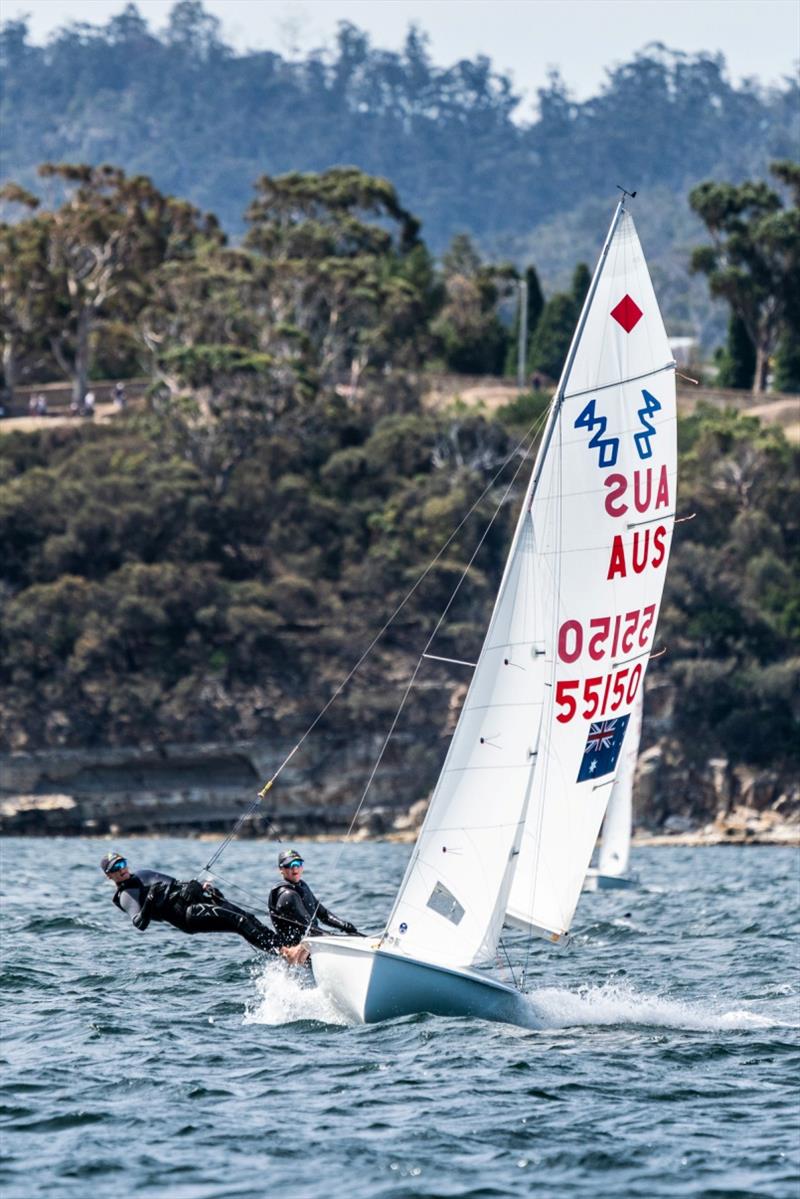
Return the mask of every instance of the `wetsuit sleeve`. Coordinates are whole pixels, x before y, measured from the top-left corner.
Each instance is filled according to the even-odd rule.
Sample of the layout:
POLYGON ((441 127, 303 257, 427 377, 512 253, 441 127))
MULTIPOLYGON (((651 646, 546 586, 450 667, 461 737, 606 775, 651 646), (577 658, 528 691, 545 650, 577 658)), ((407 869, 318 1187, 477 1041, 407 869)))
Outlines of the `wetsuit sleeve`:
POLYGON ((322 923, 341 931, 347 931, 352 927, 349 923, 336 916, 320 904, 317 908, 317 917, 322 923))
POLYGON ((131 891, 123 891, 119 896, 119 903, 123 910, 133 919, 141 910, 141 905, 131 891))

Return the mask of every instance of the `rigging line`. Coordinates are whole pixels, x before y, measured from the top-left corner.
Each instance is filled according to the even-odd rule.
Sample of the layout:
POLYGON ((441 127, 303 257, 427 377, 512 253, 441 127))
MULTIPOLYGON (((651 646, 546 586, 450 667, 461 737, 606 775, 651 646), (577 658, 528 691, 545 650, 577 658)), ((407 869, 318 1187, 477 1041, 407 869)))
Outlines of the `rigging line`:
MULTIPOLYGON (((418 659, 411 677, 405 688, 393 720, 384 740, 346 834, 345 841, 350 837, 353 828, 381 762, 427 652, 441 627, 499 512, 506 500, 527 458, 526 454, 521 459, 490 519, 485 528, 445 607, 441 613, 418 659)), ((343 842, 336 860, 337 864, 344 850, 343 842)))
POLYGON ((269 909, 264 905, 262 896, 256 894, 247 888, 241 885, 224 878, 215 871, 206 868, 207 872, 220 882, 223 883, 226 888, 230 887, 240 892, 244 895, 253 900, 266 912, 269 909))
POLYGON ((520 464, 514 474, 512 481, 516 478, 522 464, 526 461, 540 427, 546 419, 546 413, 536 417, 523 436, 506 457, 488 484, 395 609, 346 676, 334 691, 295 745, 260 791, 256 799, 237 821, 234 827, 212 856, 204 869, 209 869, 236 836, 245 822, 253 813, 279 776, 325 714, 351 680, 377 643, 390 626, 456 537, 483 500, 491 490, 507 466, 530 439, 531 445, 526 448, 520 464))
POLYGON ((507 948, 501 936, 498 943, 499 947, 502 951, 505 958, 508 969, 511 976, 513 985, 515 989, 520 990, 507 948))

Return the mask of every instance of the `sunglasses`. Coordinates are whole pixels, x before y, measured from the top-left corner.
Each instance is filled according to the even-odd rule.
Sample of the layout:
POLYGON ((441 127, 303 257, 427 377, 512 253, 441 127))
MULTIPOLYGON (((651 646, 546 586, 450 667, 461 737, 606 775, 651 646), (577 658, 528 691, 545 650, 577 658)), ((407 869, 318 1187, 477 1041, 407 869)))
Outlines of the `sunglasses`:
POLYGON ((304 864, 304 860, 294 860, 285 864, 283 868, 286 869, 290 869, 298 867, 302 867, 304 864))
POLYGON ((120 859, 110 865, 106 871, 107 874, 112 874, 118 872, 127 868, 127 861, 124 859, 120 859))

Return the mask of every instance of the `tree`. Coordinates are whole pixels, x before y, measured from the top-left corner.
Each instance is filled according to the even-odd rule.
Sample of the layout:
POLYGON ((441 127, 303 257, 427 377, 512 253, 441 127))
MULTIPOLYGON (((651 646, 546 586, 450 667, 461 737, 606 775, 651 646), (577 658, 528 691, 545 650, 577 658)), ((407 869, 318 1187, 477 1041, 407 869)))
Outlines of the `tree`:
MULTIPOLYGON (((0 223, 0 328, 3 340, 2 356, 4 381, 9 399, 13 399, 18 380, 21 360, 36 346, 42 343, 53 308, 52 282, 48 268, 46 221, 32 217, 15 223, 0 223)), ((15 184, 7 184, 0 191, 0 200, 25 206, 32 214, 39 205, 38 199, 15 184)))
POLYGON ((499 303, 511 293, 517 273, 510 265, 486 265, 467 234, 456 234, 443 258, 442 268, 446 297, 442 310, 433 325, 433 332, 438 340, 447 368, 459 372, 477 374, 498 374, 502 372, 509 344, 509 333, 500 321, 497 310, 499 303))
POLYGON ((742 323, 755 348, 754 393, 760 395, 766 388, 770 359, 785 328, 800 320, 800 165, 785 160, 771 164, 771 173, 792 191, 794 203, 786 206, 781 195, 762 182, 747 182, 740 185, 706 182, 693 189, 689 197, 691 206, 704 222, 713 244, 695 248, 691 258, 691 270, 707 274, 712 294, 727 300, 734 314, 742 323))
POLYGON ((539 371, 554 380, 559 377, 567 355, 574 331, 591 279, 588 265, 580 262, 574 270, 570 292, 555 294, 545 305, 532 340, 529 362, 530 370, 539 371))
POLYGON ((726 345, 719 353, 719 368, 716 382, 720 387, 735 389, 751 389, 756 363, 755 348, 742 319, 733 313, 729 319, 726 345))
POLYGON ((773 383, 777 391, 796 393, 800 391, 800 338, 797 328, 787 329, 778 345, 775 357, 775 369, 773 383))
POLYGON ((39 170, 41 177, 58 179, 67 187, 67 197, 58 209, 39 212, 14 235, 36 243, 47 258, 32 281, 12 275, 4 307, 21 311, 41 279, 46 276, 49 308, 48 338, 54 358, 72 381, 75 403, 82 404, 88 384, 92 333, 100 321, 113 316, 131 321, 147 299, 152 273, 161 262, 189 254, 200 239, 220 239, 214 218, 203 218, 190 204, 162 195, 146 177, 127 177, 121 169, 111 166, 93 167, 85 165, 45 164, 39 170))
POLYGON ((264 330, 293 336, 308 349, 322 384, 347 383, 356 389, 364 373, 418 364, 427 346, 427 323, 439 300, 431 260, 419 237, 419 221, 402 206, 392 184, 351 167, 339 167, 317 174, 294 173, 275 178, 264 175, 256 184, 257 196, 246 214, 250 227, 244 243, 262 262, 264 330))

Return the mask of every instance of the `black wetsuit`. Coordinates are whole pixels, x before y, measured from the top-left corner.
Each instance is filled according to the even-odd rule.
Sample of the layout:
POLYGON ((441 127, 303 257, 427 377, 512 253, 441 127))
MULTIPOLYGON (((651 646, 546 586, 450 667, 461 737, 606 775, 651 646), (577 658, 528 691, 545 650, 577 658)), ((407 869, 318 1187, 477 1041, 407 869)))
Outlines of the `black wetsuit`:
POLYGON ((165 922, 188 934, 204 932, 232 932, 241 936, 250 944, 261 951, 277 953, 282 942, 252 914, 225 899, 219 891, 208 892, 195 880, 182 882, 156 871, 142 870, 119 884, 113 898, 115 904, 130 915, 135 926, 144 932, 151 920, 165 922))
POLYGON ((269 913, 282 945, 290 946, 299 943, 305 935, 322 935, 323 931, 319 926, 319 920, 337 930, 356 935, 356 930, 353 925, 335 916, 319 903, 306 883, 302 880, 296 882, 284 881, 271 891, 269 897, 269 913))

